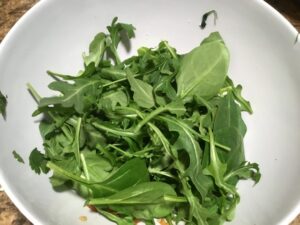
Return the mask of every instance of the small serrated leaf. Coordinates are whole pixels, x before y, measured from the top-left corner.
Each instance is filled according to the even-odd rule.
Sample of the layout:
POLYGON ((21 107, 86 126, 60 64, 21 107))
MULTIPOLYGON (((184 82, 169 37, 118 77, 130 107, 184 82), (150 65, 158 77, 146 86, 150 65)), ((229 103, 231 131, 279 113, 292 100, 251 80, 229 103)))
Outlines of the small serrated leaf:
POLYGON ((47 161, 45 158, 45 155, 43 154, 35 148, 36 149, 33 149, 29 157, 29 162, 31 169, 37 173, 38 174, 42 173, 40 172, 46 173, 50 170, 46 167, 47 161))
POLYGON ((141 80, 134 78, 132 74, 129 71, 127 74, 127 77, 131 87, 131 89, 134 93, 133 98, 136 103, 141 107, 146 108, 152 108, 155 104, 153 94, 153 87, 149 84, 141 80))
POLYGON ((23 163, 25 163, 22 157, 21 157, 14 149, 12 153, 14 157, 18 162, 25 164, 23 163))

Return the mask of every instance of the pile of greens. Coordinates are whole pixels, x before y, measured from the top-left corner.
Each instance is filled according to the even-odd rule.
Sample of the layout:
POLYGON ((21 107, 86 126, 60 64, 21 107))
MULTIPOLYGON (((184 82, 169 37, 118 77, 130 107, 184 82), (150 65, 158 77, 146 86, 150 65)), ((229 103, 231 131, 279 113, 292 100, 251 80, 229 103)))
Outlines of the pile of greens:
POLYGON ((40 123, 40 132, 43 138, 44 153, 34 149, 30 156, 30 165, 36 173, 46 173, 50 170, 54 173, 50 178, 53 189, 60 190, 72 189, 85 199, 87 205, 95 207, 99 213, 120 225, 132 224, 137 219, 153 225, 154 218, 166 218, 169 223, 184 221, 188 224, 208 225, 218 225, 233 219, 235 209, 240 199, 236 186, 240 179, 251 179, 258 183, 260 176, 258 164, 245 162, 243 143, 246 127, 241 116, 241 111, 252 113, 250 105, 241 95, 242 87, 234 85, 228 75, 229 53, 219 32, 212 33, 198 46, 189 52, 181 55, 165 41, 160 42, 157 48, 142 47, 137 51, 137 55, 122 61, 116 49, 125 37, 129 39, 134 37, 134 28, 131 24, 119 23, 116 17, 107 28, 108 33, 98 33, 90 44, 89 53, 84 55, 84 69, 76 76, 47 72, 55 79, 48 88, 61 93, 57 96, 41 98, 30 84, 28 88, 38 103, 38 108, 32 115, 44 114, 44 118, 40 123))

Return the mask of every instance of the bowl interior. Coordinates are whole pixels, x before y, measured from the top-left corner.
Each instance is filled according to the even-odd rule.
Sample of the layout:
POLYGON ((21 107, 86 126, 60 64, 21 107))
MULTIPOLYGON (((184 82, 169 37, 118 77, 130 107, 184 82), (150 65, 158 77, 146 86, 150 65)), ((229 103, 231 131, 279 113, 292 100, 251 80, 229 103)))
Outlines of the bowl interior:
POLYGON ((149 1, 127 0, 120 1, 90 0, 86 1, 78 0, 44 0, 39 3, 20 21, 3 42, 0 49, 0 90, 8 96, 7 121, 0 120, 1 133, 0 138, 1 155, 0 160, 0 174, 1 182, 10 196, 26 216, 36 224, 82 224, 78 218, 83 215, 88 217, 86 224, 107 224, 111 223, 83 207, 84 201, 71 192, 57 193, 53 191, 47 177, 34 174, 29 167, 27 159, 25 165, 18 164, 12 156, 12 151, 16 149, 26 160, 33 147, 43 148, 38 129, 38 118, 32 118, 31 114, 37 106, 25 87, 28 81, 44 96, 52 93, 46 88, 50 80, 45 71, 49 69, 64 73, 75 74, 82 66, 81 53, 87 50, 89 43, 96 33, 104 30, 115 15, 122 21, 132 23, 136 28, 136 37, 131 43, 131 50, 128 52, 121 46, 122 58, 134 54, 139 46, 156 46, 160 40, 167 40, 182 53, 189 51, 211 32, 217 30, 222 34, 231 53, 230 76, 244 87, 244 95, 251 101, 254 111, 252 116, 245 115, 248 131, 245 141, 245 148, 247 160, 260 163, 262 176, 261 182, 253 188, 252 182, 241 182, 239 189, 241 196, 241 202, 237 210, 236 219, 231 223, 236 225, 271 224, 287 224, 300 210, 300 184, 299 177, 300 165, 298 161, 300 157, 300 119, 300 93, 298 88, 300 84, 300 66, 299 62, 300 52, 300 44, 295 44, 296 32, 281 16, 262 1, 232 0, 225 3, 215 0, 189 0, 185 1, 175 0, 155 0, 149 1), (202 14, 212 9, 217 10, 219 18, 215 27, 213 23, 213 19, 209 17, 208 26, 204 31, 199 28, 202 14))

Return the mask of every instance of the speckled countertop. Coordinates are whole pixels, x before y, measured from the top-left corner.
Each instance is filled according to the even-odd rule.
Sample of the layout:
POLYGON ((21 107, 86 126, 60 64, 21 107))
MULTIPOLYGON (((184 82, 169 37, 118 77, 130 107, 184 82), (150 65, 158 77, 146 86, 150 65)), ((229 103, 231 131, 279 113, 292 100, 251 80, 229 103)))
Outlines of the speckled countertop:
MULTIPOLYGON (((18 19, 29 9, 38 1, 36 0, 0 0, 0 42, 4 37, 5 35, 18 19)), ((32 225, 18 210, 9 199, 5 193, 0 191, 0 225, 32 225)), ((266 0, 276 8, 287 18, 291 21, 296 28, 300 31, 300 0, 266 0)), ((295 220, 295 221, 289 225, 300 225, 300 214, 295 220)))

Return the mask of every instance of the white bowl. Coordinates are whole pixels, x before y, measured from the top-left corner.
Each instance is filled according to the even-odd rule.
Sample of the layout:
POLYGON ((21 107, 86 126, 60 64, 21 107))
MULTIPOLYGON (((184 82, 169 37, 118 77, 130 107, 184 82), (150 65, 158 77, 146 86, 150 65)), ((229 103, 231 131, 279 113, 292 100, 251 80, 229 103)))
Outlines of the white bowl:
POLYGON ((16 205, 34 224, 55 225, 83 224, 78 217, 83 215, 88 217, 86 224, 110 224, 107 221, 83 206, 84 201, 70 192, 60 193, 53 192, 47 177, 35 175, 28 166, 19 164, 12 156, 12 150, 17 150, 26 160, 33 147, 43 148, 39 133, 37 119, 30 117, 36 105, 26 88, 26 83, 31 82, 42 95, 50 95, 47 85, 51 79, 44 73, 48 69, 68 73, 76 73, 82 66, 81 53, 87 50, 88 44, 96 33, 105 29, 115 15, 122 21, 132 23, 137 27, 136 39, 132 41, 132 51, 128 53, 123 49, 122 57, 134 54, 136 49, 142 45, 155 47, 161 39, 166 39, 181 52, 188 51, 199 43, 210 32, 216 30, 221 32, 231 52, 230 74, 236 82, 243 84, 245 96, 252 101, 254 116, 245 116, 248 127, 245 143, 247 160, 260 163, 262 175, 261 182, 253 188, 251 182, 242 182, 239 186, 242 199, 237 211, 236 219, 231 224, 244 225, 288 224, 300 211, 300 149, 300 90, 300 43, 295 44, 296 30, 277 12, 263 1, 257 0, 231 0, 227 1, 209 0, 153 0, 149 1, 129 0, 63 0, 43 0, 30 10, 9 33, 0 45, 0 90, 8 95, 7 121, 0 120, 1 133, 0 138, 1 157, 0 162, 0 182, 16 205), (198 28, 203 13, 215 8, 220 16, 215 27, 210 17, 208 27, 204 31, 198 28))

